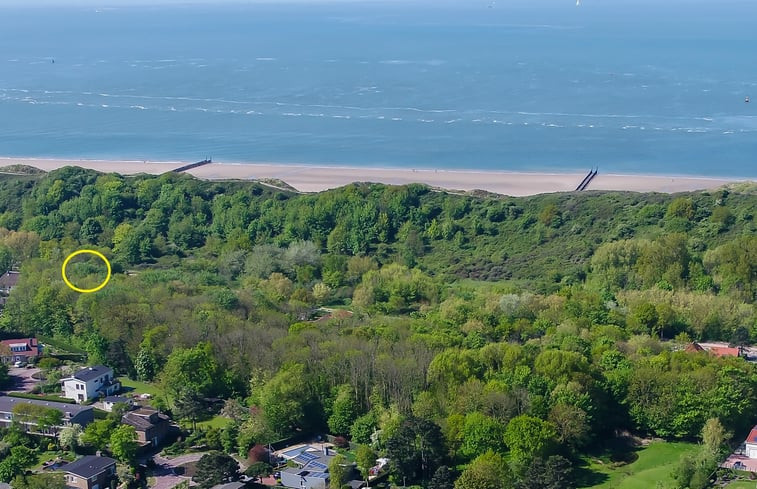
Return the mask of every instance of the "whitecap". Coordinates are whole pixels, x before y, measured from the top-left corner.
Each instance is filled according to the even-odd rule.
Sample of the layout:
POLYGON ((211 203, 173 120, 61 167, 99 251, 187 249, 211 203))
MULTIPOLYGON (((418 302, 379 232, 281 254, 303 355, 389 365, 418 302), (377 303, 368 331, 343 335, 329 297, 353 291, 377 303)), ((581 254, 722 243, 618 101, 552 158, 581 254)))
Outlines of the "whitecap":
POLYGON ((140 105, 133 105, 129 107, 135 109, 145 110, 145 107, 140 105))
POLYGON ((256 57, 258 58, 254 58, 258 61, 276 61, 277 59, 278 58, 268 57, 256 57))

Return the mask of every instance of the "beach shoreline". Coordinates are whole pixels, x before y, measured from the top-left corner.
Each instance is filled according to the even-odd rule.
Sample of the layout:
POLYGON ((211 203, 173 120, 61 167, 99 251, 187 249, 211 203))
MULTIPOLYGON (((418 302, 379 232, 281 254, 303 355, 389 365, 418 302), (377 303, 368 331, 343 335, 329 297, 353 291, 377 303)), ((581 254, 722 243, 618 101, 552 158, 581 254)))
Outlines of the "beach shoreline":
MULTIPOLYGON (((215 163, 208 164, 191 169, 185 172, 204 180, 279 180, 302 192, 316 192, 341 187, 354 182, 370 182, 397 185, 421 183, 434 187, 455 191, 481 190, 511 196, 525 196, 546 193, 574 191, 587 172, 534 172, 453 169, 359 167, 340 165, 318 165, 256 162, 246 163, 239 162, 215 163)), ((712 189, 728 184, 754 180, 747 178, 674 175, 607 174, 599 173, 592 181, 587 190, 604 190, 671 193, 688 191, 712 189)), ((143 173, 156 175, 170 171, 193 162, 181 161, 153 161, 56 158, 0 157, 0 167, 18 164, 49 171, 67 166, 77 166, 104 172, 114 172, 126 175, 143 173)))

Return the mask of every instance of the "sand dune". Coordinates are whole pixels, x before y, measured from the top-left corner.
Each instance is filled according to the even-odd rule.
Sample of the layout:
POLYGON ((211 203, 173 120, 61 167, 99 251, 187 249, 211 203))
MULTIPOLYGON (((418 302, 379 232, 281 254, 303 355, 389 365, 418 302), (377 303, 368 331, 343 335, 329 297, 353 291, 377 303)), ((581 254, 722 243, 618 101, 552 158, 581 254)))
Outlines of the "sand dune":
MULTIPOLYGON (((520 196, 554 192, 573 191, 584 177, 585 173, 541 173, 468 170, 393 168, 370 168, 262 163, 213 163, 187 171, 196 177, 211 180, 236 179, 275 179, 283 181, 302 192, 314 192, 343 186, 353 182, 376 182, 390 184, 424 183, 439 188, 464 191, 478 189, 507 195, 520 196)), ((710 177, 634 175, 600 174, 591 183, 588 190, 612 190, 674 192, 714 188, 739 180, 710 177)), ((78 166, 105 172, 115 172, 128 175, 137 173, 160 174, 182 166, 187 162, 62 159, 14 158, 0 158, 0 166, 15 164, 29 165, 47 171, 66 166, 78 166)))

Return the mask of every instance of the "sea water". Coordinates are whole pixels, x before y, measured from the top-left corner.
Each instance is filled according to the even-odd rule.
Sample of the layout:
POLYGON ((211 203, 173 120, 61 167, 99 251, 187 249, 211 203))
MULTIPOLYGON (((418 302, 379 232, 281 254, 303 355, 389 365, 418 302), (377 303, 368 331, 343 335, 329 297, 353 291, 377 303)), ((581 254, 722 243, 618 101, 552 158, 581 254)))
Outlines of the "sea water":
POLYGON ((586 170, 597 165, 601 172, 617 172, 757 177, 757 2, 583 0, 579 7, 571 0, 468 0, 457 2, 334 2, 134 6, 4 7, 0 10, 0 155, 195 161, 208 157, 220 162, 274 162, 368 166, 546 171, 586 170))

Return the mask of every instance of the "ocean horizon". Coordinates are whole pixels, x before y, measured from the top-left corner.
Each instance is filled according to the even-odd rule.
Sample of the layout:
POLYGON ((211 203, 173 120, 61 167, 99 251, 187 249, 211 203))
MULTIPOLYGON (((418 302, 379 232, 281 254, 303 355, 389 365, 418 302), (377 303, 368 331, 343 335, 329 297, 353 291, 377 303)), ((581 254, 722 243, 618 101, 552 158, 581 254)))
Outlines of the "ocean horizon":
POLYGON ((359 3, 27 8, 4 7, 0 46, 0 155, 18 157, 195 161, 210 157, 218 163, 270 162, 332 166, 531 172, 581 172, 597 166, 604 173, 757 178, 757 99, 757 69, 750 51, 757 38, 750 21, 757 13, 757 6, 745 2, 665 4, 621 2, 611 5, 583 0, 578 8, 573 1, 430 3, 359 3))

